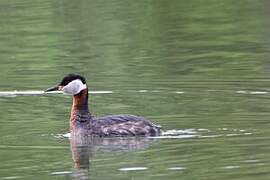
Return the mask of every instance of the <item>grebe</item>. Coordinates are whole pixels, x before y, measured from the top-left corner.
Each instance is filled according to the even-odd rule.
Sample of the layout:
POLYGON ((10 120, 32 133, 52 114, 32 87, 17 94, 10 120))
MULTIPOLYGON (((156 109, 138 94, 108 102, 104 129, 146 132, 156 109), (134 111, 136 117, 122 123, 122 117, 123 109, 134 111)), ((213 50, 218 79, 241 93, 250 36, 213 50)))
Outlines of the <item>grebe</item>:
POLYGON ((110 136, 155 136, 160 135, 161 131, 161 126, 156 125, 142 117, 133 115, 114 115, 102 117, 97 118, 93 116, 89 110, 88 105, 88 88, 86 82, 86 80, 83 76, 75 74, 69 74, 65 76, 59 84, 53 87, 47 89, 45 92, 60 90, 67 94, 73 95, 73 102, 71 110, 70 119, 70 129, 71 133, 76 135, 91 136, 99 136, 103 137, 110 136))

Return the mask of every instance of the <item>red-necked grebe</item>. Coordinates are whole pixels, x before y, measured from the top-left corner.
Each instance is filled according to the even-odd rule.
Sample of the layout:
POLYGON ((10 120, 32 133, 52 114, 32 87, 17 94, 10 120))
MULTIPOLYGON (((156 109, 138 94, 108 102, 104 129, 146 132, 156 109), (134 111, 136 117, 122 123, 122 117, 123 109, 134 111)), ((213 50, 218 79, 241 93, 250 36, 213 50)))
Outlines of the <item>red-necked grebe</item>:
POLYGON ((67 94, 73 95, 73 103, 71 111, 70 120, 70 129, 71 133, 82 135, 91 136, 99 136, 103 137, 108 136, 155 136, 160 135, 161 131, 161 127, 152 123, 144 118, 139 116, 131 115, 114 115, 102 117, 97 118, 93 116, 89 110, 88 105, 88 88, 86 82, 86 80, 83 76, 75 74, 69 74, 65 76, 59 84, 46 90, 45 92, 60 90, 67 94))

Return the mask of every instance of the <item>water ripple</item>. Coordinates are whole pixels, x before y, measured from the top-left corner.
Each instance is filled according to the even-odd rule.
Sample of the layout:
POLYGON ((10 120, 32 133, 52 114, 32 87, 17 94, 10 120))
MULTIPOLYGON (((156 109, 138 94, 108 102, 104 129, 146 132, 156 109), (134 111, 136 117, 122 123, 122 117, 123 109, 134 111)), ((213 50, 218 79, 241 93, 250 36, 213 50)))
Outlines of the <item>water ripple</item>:
POLYGON ((171 167, 166 169, 170 170, 185 170, 187 168, 183 167, 171 167))
POLYGON ((58 171, 60 172, 55 172, 49 173, 52 175, 61 175, 72 174, 72 171, 58 171))
POLYGON ((10 176, 6 177, 1 177, 0 179, 6 180, 13 179, 22 179, 24 177, 18 176, 10 176))
MULTIPOLYGON (((246 132, 248 131, 244 129, 239 129, 231 128, 233 129, 225 128, 218 128, 218 130, 214 131, 212 131, 208 129, 202 128, 198 128, 200 129, 173 129, 162 132, 163 133, 159 136, 151 136, 146 138, 153 139, 177 139, 196 138, 209 138, 228 137, 241 136, 246 135, 251 135, 254 133, 250 132, 246 132)), ((64 133, 66 134, 50 134, 53 136, 57 138, 70 138, 72 134, 68 133, 64 133)))
POLYGON ((131 167, 127 168, 121 168, 118 170, 123 171, 137 171, 146 170, 149 168, 145 167, 131 167))
MULTIPOLYGON (((64 93, 60 91, 46 92, 38 90, 28 90, 24 91, 17 90, 13 91, 0 91, 0 97, 9 97, 24 96, 29 95, 27 96, 35 95, 54 94, 62 94, 64 93)), ((150 90, 143 89, 139 90, 131 90, 127 92, 138 93, 158 93, 175 94, 179 94, 179 95, 183 94, 190 93, 189 91, 179 91, 181 90, 172 91, 150 90)), ((242 90, 238 90, 236 91, 226 91, 226 92, 234 94, 234 93, 239 94, 260 95, 264 95, 269 93, 266 91, 254 91, 242 90)), ((110 94, 118 92, 123 92, 118 90, 115 91, 105 90, 102 90, 98 91, 89 91, 89 94, 110 94)), ((225 90, 205 90, 208 91, 221 92, 225 92, 225 90)), ((194 93, 201 94, 199 93, 203 93, 206 91, 200 91, 196 92, 193 92, 194 95, 194 93)))
MULTIPOLYGON (((0 91, 0 98, 1 96, 4 97, 12 97, 21 96, 19 95, 24 96, 29 95, 29 96, 33 95, 37 95, 52 94, 63 94, 63 92, 59 91, 47 92, 45 93, 44 91, 28 90, 26 91, 0 91)), ((89 94, 109 94, 113 93, 113 91, 89 91, 89 94)))

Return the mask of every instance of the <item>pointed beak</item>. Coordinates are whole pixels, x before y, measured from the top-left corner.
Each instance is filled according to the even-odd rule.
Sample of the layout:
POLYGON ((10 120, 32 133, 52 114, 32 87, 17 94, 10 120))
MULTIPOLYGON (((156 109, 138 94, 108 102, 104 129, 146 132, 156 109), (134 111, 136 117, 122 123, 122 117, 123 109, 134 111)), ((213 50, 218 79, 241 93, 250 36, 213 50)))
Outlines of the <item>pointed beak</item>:
POLYGON ((45 90, 45 92, 58 91, 59 87, 58 85, 56 86, 54 86, 49 88, 45 90))

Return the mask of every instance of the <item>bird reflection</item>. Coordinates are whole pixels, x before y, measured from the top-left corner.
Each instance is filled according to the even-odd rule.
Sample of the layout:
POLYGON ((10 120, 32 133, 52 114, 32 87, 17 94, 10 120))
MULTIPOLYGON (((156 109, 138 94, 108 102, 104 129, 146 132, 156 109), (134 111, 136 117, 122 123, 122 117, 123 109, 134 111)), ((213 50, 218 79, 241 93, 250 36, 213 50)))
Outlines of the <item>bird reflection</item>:
POLYGON ((108 152, 127 152, 137 150, 146 149, 154 140, 146 137, 112 137, 108 138, 96 137, 90 137, 82 136, 75 134, 71 134, 70 143, 71 150, 74 163, 74 170, 73 177, 76 179, 80 179, 84 178, 89 177, 90 170, 91 160, 94 154, 99 151, 108 152))

